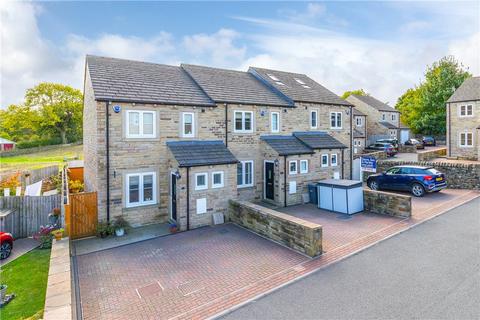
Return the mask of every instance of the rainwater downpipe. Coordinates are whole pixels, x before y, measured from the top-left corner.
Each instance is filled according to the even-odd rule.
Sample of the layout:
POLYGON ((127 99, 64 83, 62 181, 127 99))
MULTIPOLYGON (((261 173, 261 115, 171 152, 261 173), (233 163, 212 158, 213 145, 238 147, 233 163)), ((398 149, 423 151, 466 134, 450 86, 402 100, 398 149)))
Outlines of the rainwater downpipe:
POLYGON ((190 191, 189 193, 190 185, 190 170, 189 172, 190 167, 186 167, 186 180, 187 188, 186 192, 187 202, 186 206, 187 216, 187 231, 191 230, 190 229, 190 191))
POLYGON ((109 101, 105 101, 105 110, 106 118, 105 122, 106 126, 105 134, 106 152, 106 214, 107 222, 111 221, 110 220, 110 174, 109 176, 110 170, 110 165, 109 144, 109 101))
POLYGON ((287 207, 287 157, 288 156, 284 155, 284 207, 287 207))

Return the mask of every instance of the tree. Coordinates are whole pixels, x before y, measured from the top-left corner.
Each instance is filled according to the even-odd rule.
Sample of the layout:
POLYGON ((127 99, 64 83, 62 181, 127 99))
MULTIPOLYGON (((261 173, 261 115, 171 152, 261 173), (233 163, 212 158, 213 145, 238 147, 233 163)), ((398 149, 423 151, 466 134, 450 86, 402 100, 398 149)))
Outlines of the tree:
POLYGON ((26 137, 33 140, 38 139, 40 135, 39 132, 40 124, 41 120, 38 112, 29 107, 21 105, 10 105, 6 110, 0 110, 0 135, 5 138, 18 142, 25 140, 26 137))
POLYGON ((446 101, 454 92, 471 74, 466 71, 461 63, 460 63, 452 56, 447 56, 427 67, 425 74, 425 80, 418 86, 409 90, 399 98, 396 107, 402 114, 402 120, 416 133, 439 135, 445 134, 446 130, 446 101))
POLYGON ((370 94, 366 93, 363 89, 356 89, 358 90, 346 91, 345 91, 341 97, 342 99, 346 99, 347 98, 351 95, 353 94, 362 96, 366 96, 370 94))
POLYGON ((68 143, 67 136, 71 136, 75 140, 82 136, 82 127, 83 97, 82 93, 78 90, 66 85, 51 83, 40 83, 39 85, 27 90, 25 97, 25 106, 34 109, 38 110, 41 118, 40 131, 46 133, 54 134, 56 133, 60 135, 63 144, 68 143))

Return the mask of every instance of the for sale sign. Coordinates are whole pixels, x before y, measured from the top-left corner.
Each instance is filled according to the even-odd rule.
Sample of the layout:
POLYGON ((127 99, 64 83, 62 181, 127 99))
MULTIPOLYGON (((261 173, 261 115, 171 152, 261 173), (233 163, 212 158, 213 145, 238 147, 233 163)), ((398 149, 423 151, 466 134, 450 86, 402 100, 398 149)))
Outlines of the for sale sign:
POLYGON ((371 156, 362 156, 361 159, 361 171, 372 172, 374 172, 375 174, 377 167, 376 158, 371 156))

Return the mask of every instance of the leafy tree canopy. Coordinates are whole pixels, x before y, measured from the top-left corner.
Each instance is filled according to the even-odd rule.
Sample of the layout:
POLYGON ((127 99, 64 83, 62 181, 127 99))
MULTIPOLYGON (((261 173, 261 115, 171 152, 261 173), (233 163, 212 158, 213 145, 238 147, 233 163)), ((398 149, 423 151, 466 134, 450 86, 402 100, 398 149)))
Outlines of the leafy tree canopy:
POLYGON ((444 135, 446 131, 446 101, 454 92, 471 74, 465 70, 463 65, 452 56, 447 56, 427 67, 425 74, 425 79, 417 86, 406 91, 398 100, 395 108, 401 112, 401 120, 407 125, 416 133, 435 135, 444 135))
POLYGON ((370 95, 367 93, 362 89, 356 89, 358 90, 346 91, 345 91, 341 97, 342 99, 346 99, 347 98, 351 95, 353 94, 363 96, 370 95))
POLYGON ((25 101, 23 105, 10 105, 6 110, 0 110, 0 135, 4 137, 18 142, 42 140, 48 139, 59 140, 63 143, 67 143, 81 139, 82 135, 83 105, 83 94, 78 90, 66 85, 51 83, 39 83, 41 84, 27 90, 25 96, 25 101))

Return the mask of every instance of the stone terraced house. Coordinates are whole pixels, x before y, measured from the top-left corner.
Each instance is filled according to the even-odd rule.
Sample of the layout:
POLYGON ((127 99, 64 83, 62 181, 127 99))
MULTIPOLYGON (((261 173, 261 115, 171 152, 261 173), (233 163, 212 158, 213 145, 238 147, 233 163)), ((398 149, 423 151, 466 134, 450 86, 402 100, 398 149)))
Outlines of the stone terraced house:
POLYGON ((366 96, 351 94, 346 100, 354 105, 357 110, 368 116, 368 123, 366 127, 367 132, 366 143, 369 144, 374 143, 377 139, 386 138, 396 138, 401 143, 403 143, 410 138, 410 129, 400 122, 400 112, 390 106, 371 96, 366 96))
POLYGON ((465 80, 462 84, 447 101, 447 155, 450 157, 455 157, 463 159, 476 160, 480 161, 480 77, 472 77, 465 80))
POLYGON ((84 90, 84 130, 85 190, 98 192, 99 220, 106 221, 122 214, 133 226, 157 222, 176 221, 181 230, 212 224, 214 213, 226 213, 229 198, 253 201, 266 201, 279 207, 303 203, 309 182, 327 178, 351 178, 353 106, 305 75, 257 68, 251 68, 245 72, 190 65, 172 66, 87 55, 84 90))
POLYGON ((356 108, 354 108, 353 111, 353 154, 361 154, 366 146, 367 140, 367 115, 356 108))

